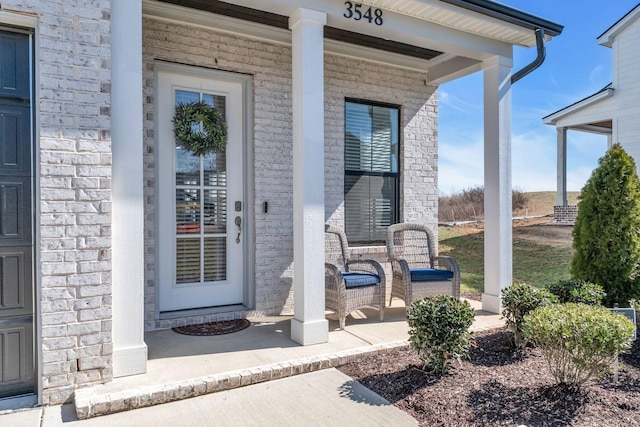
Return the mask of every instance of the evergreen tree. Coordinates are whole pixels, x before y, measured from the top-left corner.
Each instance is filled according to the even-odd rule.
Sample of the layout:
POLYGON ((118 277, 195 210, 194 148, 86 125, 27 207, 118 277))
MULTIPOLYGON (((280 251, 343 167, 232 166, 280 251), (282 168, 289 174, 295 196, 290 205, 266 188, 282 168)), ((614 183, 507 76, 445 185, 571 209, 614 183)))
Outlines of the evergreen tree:
POLYGON ((607 293, 603 304, 610 307, 617 303, 621 306, 627 306, 629 299, 640 297, 640 183, 633 158, 627 154, 619 144, 615 144, 599 161, 599 165, 594 171, 582 190, 579 199, 579 211, 573 231, 573 241, 574 253, 571 264, 571 273, 572 277, 601 285, 607 293))

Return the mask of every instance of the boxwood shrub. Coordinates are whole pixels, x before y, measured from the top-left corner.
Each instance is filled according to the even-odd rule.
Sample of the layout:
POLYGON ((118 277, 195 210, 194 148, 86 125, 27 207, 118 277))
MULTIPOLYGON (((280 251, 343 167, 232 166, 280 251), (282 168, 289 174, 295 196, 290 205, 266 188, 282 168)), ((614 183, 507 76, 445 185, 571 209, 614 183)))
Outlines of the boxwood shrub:
POLYGON ((538 308, 558 301, 548 290, 538 288, 522 283, 515 283, 502 291, 502 300, 503 310, 502 314, 506 325, 513 333, 513 339, 515 346, 520 348, 526 346, 527 342, 523 335, 522 330, 525 315, 538 308))
POLYGON ((469 350, 471 333, 469 329, 474 319, 474 311, 467 300, 459 300, 449 296, 434 296, 414 301, 410 306, 408 311, 409 339, 411 346, 417 353, 423 363, 423 367, 439 375, 447 372, 451 359, 459 359, 467 355, 469 350))
POLYGON ((551 284, 547 287, 551 293, 555 295, 560 303, 582 303, 590 305, 601 305, 602 302, 606 295, 602 286, 579 279, 570 279, 568 280, 562 280, 556 283, 551 284))
POLYGON ((556 381, 571 386, 579 386, 590 379, 608 371, 620 353, 630 349, 634 326, 626 317, 613 313, 606 308, 582 304, 568 303, 550 305, 538 308, 525 317, 523 331, 527 339, 542 350, 551 372, 556 381))

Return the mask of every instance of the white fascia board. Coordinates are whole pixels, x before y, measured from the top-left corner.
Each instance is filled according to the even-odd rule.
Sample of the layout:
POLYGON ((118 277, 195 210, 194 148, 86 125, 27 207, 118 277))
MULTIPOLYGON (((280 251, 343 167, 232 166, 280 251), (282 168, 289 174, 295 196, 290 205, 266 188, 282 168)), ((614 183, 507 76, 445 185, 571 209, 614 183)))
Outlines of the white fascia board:
POLYGON ((415 71, 426 72, 430 66, 430 61, 390 52, 362 46, 358 46, 351 44, 328 39, 325 39, 324 46, 325 52, 352 58, 355 58, 394 66, 415 71))
POLYGON ((578 111, 585 109, 605 99, 613 96, 615 92, 613 88, 609 88, 580 101, 573 105, 543 118, 543 124, 555 125, 560 120, 578 111))
POLYGON ((603 46, 612 47, 615 37, 625 29, 632 23, 640 16, 640 4, 639 4, 627 14, 601 35, 597 39, 598 43, 603 46))

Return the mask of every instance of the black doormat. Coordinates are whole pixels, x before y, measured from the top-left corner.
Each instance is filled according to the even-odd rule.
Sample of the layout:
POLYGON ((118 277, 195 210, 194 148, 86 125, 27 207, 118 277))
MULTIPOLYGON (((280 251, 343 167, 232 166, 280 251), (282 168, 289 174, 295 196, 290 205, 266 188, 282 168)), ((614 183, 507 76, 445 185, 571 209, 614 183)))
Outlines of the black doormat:
POLYGON ((184 326, 171 328, 176 332, 181 334, 199 336, 210 336, 228 334, 240 331, 249 327, 251 322, 246 319, 236 319, 236 320, 212 322, 201 324, 184 326))

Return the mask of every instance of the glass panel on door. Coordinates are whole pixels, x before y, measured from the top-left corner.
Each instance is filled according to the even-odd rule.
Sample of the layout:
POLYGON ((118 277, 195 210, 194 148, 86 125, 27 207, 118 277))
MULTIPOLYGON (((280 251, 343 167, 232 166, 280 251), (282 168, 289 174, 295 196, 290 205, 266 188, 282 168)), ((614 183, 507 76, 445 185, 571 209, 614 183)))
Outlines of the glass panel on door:
MULTIPOLYGON (((226 156, 224 151, 197 156, 176 144, 175 184, 176 230, 176 283, 181 284, 192 284, 216 281, 227 280, 227 183, 226 156)), ((217 95, 180 90, 175 90, 175 104, 196 102, 201 100, 219 110, 224 116, 226 111, 226 97, 217 95)), ((199 128, 202 124, 193 124, 199 128)))

